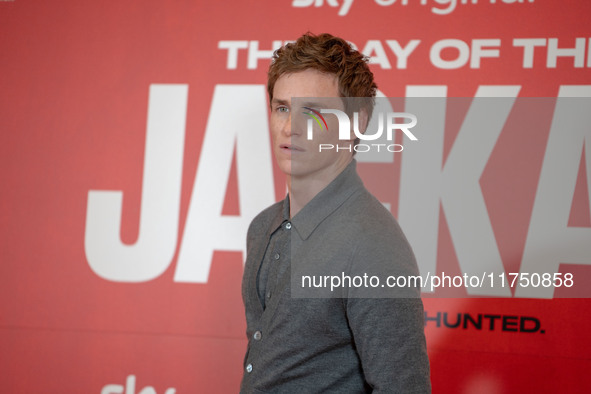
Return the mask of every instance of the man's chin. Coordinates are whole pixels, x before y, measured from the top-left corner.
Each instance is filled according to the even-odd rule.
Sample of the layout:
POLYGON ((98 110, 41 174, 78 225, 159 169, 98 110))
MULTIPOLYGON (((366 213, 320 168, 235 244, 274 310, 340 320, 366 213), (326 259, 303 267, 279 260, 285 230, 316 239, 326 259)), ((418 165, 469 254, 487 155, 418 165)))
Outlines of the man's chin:
POLYGON ((282 160, 277 160, 277 165, 281 172, 287 176, 291 176, 292 170, 292 165, 291 160, 281 159, 282 160))

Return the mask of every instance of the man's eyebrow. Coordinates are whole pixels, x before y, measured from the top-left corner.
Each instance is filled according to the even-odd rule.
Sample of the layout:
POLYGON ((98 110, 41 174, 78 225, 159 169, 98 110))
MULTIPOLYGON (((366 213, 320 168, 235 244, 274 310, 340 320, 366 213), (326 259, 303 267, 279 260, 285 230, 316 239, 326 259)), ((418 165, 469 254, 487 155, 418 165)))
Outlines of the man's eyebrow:
POLYGON ((290 104, 290 101, 288 100, 279 99, 273 98, 271 104, 272 105, 286 105, 290 104))
MULTIPOLYGON (((327 103, 322 101, 308 100, 310 101, 303 101, 300 99, 298 99, 297 104, 303 107, 322 108, 327 107, 327 103)), ((283 99, 273 98, 271 102, 271 105, 291 105, 292 100, 290 98, 289 100, 283 99)))
POLYGON ((302 107, 319 108, 334 108, 337 104, 333 101, 322 99, 318 100, 306 100, 298 101, 298 104, 302 106, 302 107))
POLYGON ((303 101, 298 103, 304 107, 321 108, 323 108, 327 107, 328 102, 316 101, 303 101))

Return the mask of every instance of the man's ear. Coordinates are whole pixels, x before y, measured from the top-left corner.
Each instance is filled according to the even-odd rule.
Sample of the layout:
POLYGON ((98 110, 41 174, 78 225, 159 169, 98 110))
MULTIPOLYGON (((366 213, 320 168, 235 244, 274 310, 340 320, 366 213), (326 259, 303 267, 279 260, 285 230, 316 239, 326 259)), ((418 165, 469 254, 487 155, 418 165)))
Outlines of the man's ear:
POLYGON ((357 137, 354 132, 354 127, 359 126, 358 130, 361 134, 365 134, 369 121, 368 117, 368 113, 365 108, 361 108, 359 112, 354 114, 354 116, 351 120, 350 139, 354 141, 357 137), (358 116, 358 120, 354 118, 358 116))

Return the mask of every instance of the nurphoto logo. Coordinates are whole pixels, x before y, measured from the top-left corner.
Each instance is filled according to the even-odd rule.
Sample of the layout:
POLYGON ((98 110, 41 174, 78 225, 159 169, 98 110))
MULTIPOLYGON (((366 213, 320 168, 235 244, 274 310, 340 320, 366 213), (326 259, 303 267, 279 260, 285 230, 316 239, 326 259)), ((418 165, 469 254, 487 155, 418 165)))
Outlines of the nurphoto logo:
POLYGON ((307 139, 312 141, 314 134, 314 123, 320 127, 320 132, 329 132, 327 122, 323 114, 328 114, 336 116, 338 123, 338 132, 339 140, 346 141, 352 141, 351 129, 355 137, 361 142, 351 147, 350 145, 326 144, 319 144, 319 152, 330 150, 349 150, 353 149, 356 152, 367 152, 371 150, 387 150, 390 152, 401 152, 404 147, 400 144, 393 143, 396 130, 400 130, 412 141, 416 141, 419 139, 410 131, 417 123, 417 118, 414 114, 403 112, 379 112, 372 114, 377 121, 377 130, 363 130, 364 125, 360 125, 360 117, 359 112, 353 112, 353 117, 352 122, 349 116, 345 111, 336 109, 315 109, 307 107, 302 107, 308 111, 302 112, 310 117, 307 121, 307 139), (360 143, 367 141, 375 141, 383 137, 384 133, 388 143, 360 143))
MULTIPOLYGON (((312 117, 317 123, 320 127, 322 131, 323 129, 323 123, 326 128, 328 131, 328 127, 326 122, 323 116, 316 110, 310 107, 304 106, 306 107, 302 107, 310 112, 303 112, 303 113, 312 117), (322 120, 322 123, 319 121, 322 120)), ((308 139, 311 139, 310 135, 310 126, 308 126, 308 139)))

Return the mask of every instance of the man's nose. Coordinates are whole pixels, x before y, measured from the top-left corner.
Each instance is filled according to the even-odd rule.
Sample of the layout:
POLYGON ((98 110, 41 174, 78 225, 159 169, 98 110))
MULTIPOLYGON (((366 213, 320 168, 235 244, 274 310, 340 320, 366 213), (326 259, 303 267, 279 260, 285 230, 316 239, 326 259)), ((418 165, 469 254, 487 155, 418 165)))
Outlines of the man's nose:
POLYGON ((297 127, 292 127, 292 119, 291 112, 285 121, 282 128, 282 132, 287 136, 291 137, 292 135, 297 134, 293 131, 297 130, 297 127))

